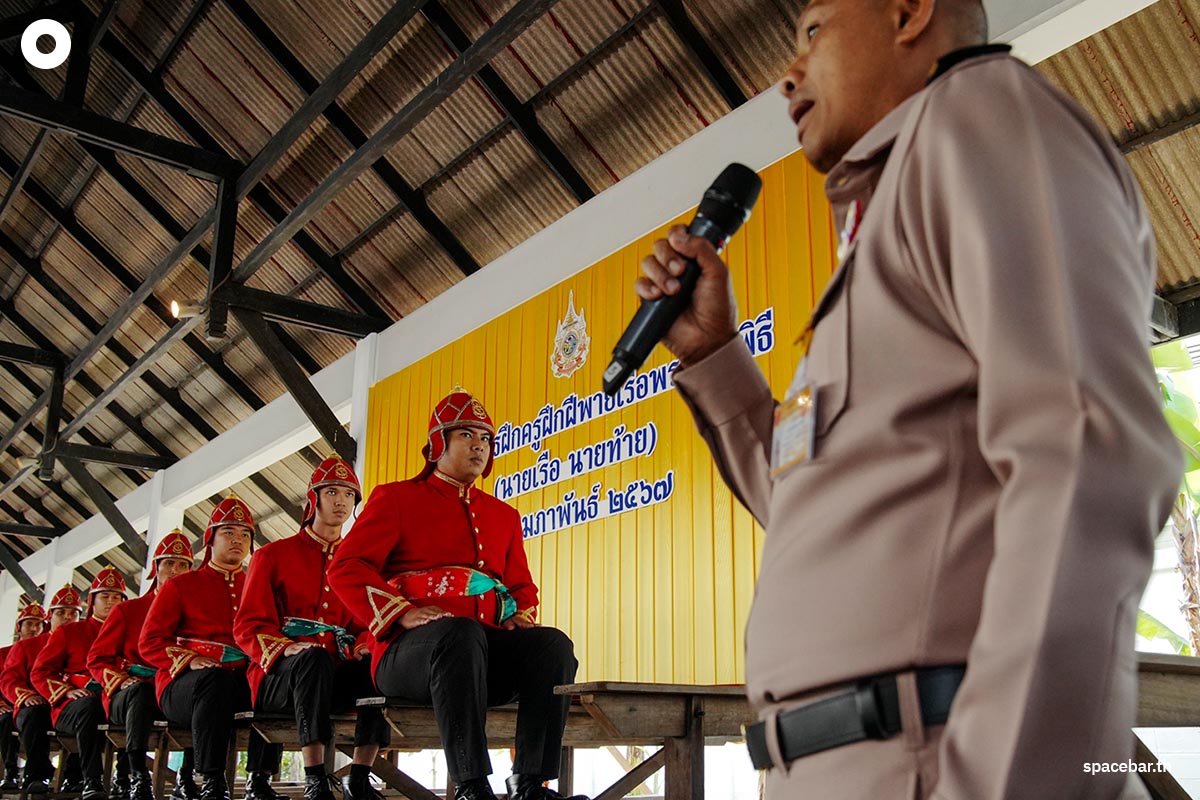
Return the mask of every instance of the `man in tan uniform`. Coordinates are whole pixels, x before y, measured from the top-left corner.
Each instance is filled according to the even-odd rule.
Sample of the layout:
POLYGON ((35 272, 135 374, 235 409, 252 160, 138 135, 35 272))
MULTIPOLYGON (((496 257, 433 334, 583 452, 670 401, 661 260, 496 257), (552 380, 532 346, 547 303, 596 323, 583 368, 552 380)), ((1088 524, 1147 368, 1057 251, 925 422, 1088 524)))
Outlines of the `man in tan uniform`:
POLYGON ((840 263, 797 350, 806 357, 787 396, 778 404, 739 336, 728 271, 707 243, 677 227, 643 263, 636 291, 648 300, 677 290, 682 256, 696 257, 703 272, 689 308, 664 339, 683 366, 674 376, 727 483, 768 532, 747 634, 747 691, 761 722, 746 735, 756 765, 768 769, 767 797, 980 800, 1147 797, 1132 775, 1084 773, 1087 762, 1128 762, 1135 705, 1134 615, 1151 567, 1153 539, 1165 522, 1181 477, 1181 458, 1162 416, 1146 342, 1155 263, 1151 232, 1134 179, 1108 137, 1082 110, 1004 48, 988 47, 980 0, 812 0, 799 19, 797 57, 780 84, 807 158, 824 173, 836 220, 847 219, 840 263))

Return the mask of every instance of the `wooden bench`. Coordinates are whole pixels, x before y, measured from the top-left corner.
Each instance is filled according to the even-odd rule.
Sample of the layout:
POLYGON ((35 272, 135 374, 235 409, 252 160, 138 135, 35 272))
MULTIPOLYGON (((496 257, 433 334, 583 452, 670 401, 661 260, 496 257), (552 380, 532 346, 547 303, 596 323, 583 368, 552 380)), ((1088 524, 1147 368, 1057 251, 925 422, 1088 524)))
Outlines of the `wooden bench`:
MULTIPOLYGON (((1170 655, 1138 653, 1138 704, 1136 722, 1137 727, 1200 727, 1200 658, 1170 655)), ((1190 796, 1169 772, 1147 772, 1139 774, 1154 800, 1190 800, 1190 796)), ((1137 738, 1134 762, 1157 766, 1159 759, 1137 738)))
MULTIPOLYGON (((665 767, 667 800, 703 798, 704 746, 742 740, 741 725, 754 721, 740 685, 702 686, 609 682, 590 682, 558 687, 555 692, 572 696, 565 735, 560 787, 563 792, 571 792, 573 749, 631 745, 654 746, 661 748, 594 799, 617 800, 665 767)), ((1200 727, 1200 658, 1138 653, 1139 677, 1137 727, 1200 727)), ((382 707, 394 734, 391 749, 405 751, 442 749, 432 709, 373 697, 359 701, 359 707, 382 707)), ((299 749, 294 721, 290 715, 267 715, 245 712, 236 715, 228 765, 231 775, 239 751, 245 749, 252 728, 272 742, 299 749)), ((191 730, 156 721, 152 738, 152 768, 155 796, 166 800, 167 753, 191 747, 191 730)), ((381 757, 372 769, 390 788, 416 800, 435 800, 438 796, 381 757)), ((489 709, 486 726, 490 747, 512 747, 515 736, 516 705, 489 709)), ((1189 796, 1169 773, 1150 772, 1140 775, 1155 800, 1189 800, 1189 796)), ((333 716, 335 742, 328 752, 352 753, 355 717, 348 714, 333 716)), ((74 738, 50 731, 52 755, 74 752, 74 738)), ((124 731, 107 724, 103 728, 113 748, 124 746, 124 731)), ((1153 765, 1159 762, 1139 739, 1134 761, 1153 765)), ((60 758, 55 778, 57 788, 65 758, 60 758)))
MULTIPOLYGON (((753 721, 742 686, 703 686, 607 682, 595 682, 556 687, 556 693, 571 696, 558 789, 568 795, 573 789, 573 749, 631 745, 656 746, 660 749, 595 798, 599 800, 612 800, 623 797, 658 771, 666 768, 666 800, 701 800, 704 796, 704 746, 741 740, 742 725, 753 721)), ((433 709, 377 698, 359 700, 359 707, 381 707, 394 733, 391 750, 442 749, 433 709)), ((512 747, 515 739, 517 705, 505 705, 487 710, 486 727, 489 747, 512 747)), ((391 788, 414 800, 434 800, 439 796, 380 757, 373 771, 391 788)))

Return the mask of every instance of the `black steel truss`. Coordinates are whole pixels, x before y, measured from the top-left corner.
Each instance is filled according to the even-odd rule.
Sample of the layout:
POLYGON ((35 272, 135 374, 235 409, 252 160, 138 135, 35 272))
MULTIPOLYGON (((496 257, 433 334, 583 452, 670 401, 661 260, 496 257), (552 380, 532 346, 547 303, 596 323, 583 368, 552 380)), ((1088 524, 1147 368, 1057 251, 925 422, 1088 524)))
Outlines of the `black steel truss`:
POLYGON ((67 532, 67 529, 23 523, 0 521, 0 533, 11 535, 25 536, 47 540, 56 538, 67 532))
MULTIPOLYGON (((323 182, 261 242, 233 272, 233 280, 243 282, 329 202, 334 195, 377 161, 439 103, 458 88, 554 4, 557 0, 520 0, 496 24, 424 89, 323 182)), ((84 364, 107 342, 132 311, 143 302, 161 277, 155 273, 172 265, 181 257, 177 251, 188 252, 212 224, 214 213, 210 212, 152 273, 75 358, 67 370, 68 380, 80 372, 84 364)), ((138 376, 165 350, 195 327, 195 319, 179 323, 161 338, 91 405, 75 418, 64 433, 80 427, 97 411, 128 381, 138 376)), ((239 196, 248 191, 247 181, 257 181, 251 163, 239 181, 239 196)), ((29 423, 24 417, 12 435, 29 423)))
MULTIPOLYGON (((170 408, 192 426, 204 440, 213 440, 219 432, 185 401, 178 389, 166 385, 151 374, 145 378, 148 388, 167 403, 170 408)), ((140 419, 126 410, 117 402, 112 402, 107 406, 122 424, 160 456, 175 459, 175 455, 160 439, 147 429, 140 419)), ((10 302, 0 299, 0 311, 41 349, 53 351, 53 344, 33 326, 23 319, 10 302)), ((256 488, 264 493, 299 525, 299 516, 288 510, 296 505, 259 474, 248 478, 256 488)), ((51 283, 47 288, 82 325, 93 332, 99 325, 70 296, 64 296, 61 289, 51 283)), ((93 514, 56 483, 44 481, 82 518, 86 519, 93 514)), ((82 371, 77 378, 81 386, 98 398, 105 390, 82 371)), ((0 498, 11 491, 21 496, 19 488, 24 476, 19 473, 0 487, 0 498)), ((116 342, 111 342, 110 350, 127 365, 133 357, 116 342)), ((0 451, 6 449, 24 427, 19 423, 0 445, 0 451)), ((138 484, 146 479, 135 473, 129 476, 138 484)), ((80 426, 79 435, 87 438, 88 432, 80 426)), ((318 454, 312 459, 314 464, 321 459, 318 454)))
POLYGON ((99 481, 89 471, 86 465, 72 459, 61 459, 64 467, 97 508, 108 523, 120 537, 123 543, 121 549, 137 562, 144 565, 147 561, 148 549, 145 541, 117 507, 113 499, 99 481))
POLYGON ((385 329, 391 324, 390 320, 370 317, 318 304, 283 296, 237 284, 230 284, 218 291, 214 299, 227 309, 241 309, 258 313, 266 320, 279 323, 288 323, 315 330, 356 338, 362 338, 385 329))
MULTIPOLYGON (((542 127, 533 108, 521 102, 491 65, 486 65, 477 72, 476 79, 496 104, 503 109, 508 119, 525 137, 534 151, 555 176, 562 182, 581 204, 594 197, 594 191, 558 146, 542 127)), ((467 50, 471 45, 470 39, 439 0, 428 0, 423 9, 424 14, 456 56, 467 50)))
POLYGON ((77 106, 47 98, 40 94, 11 86, 1 86, 0 91, 0 114, 23 120, 52 130, 73 134, 82 141, 145 158, 185 170, 190 174, 212 181, 218 181, 235 174, 238 165, 229 158, 194 147, 88 111, 77 106))
POLYGON ((357 446, 354 440, 346 431, 299 366, 289 355, 260 312, 234 306, 232 312, 272 368, 283 382, 289 392, 324 439, 345 460, 352 463, 357 458, 357 446))
MULTIPOLYGON (((428 205, 424 197, 412 188, 392 165, 385 160, 372 164, 373 171, 409 211, 420 226, 424 228, 465 275, 473 274, 481 267, 476 260, 428 205)), ((226 5, 261 46, 305 93, 312 96, 326 83, 318 80, 310 73, 274 33, 268 24, 250 6, 246 0, 227 0, 226 5)), ((330 103, 322 111, 323 116, 357 151, 368 142, 368 136, 337 103, 330 103)))

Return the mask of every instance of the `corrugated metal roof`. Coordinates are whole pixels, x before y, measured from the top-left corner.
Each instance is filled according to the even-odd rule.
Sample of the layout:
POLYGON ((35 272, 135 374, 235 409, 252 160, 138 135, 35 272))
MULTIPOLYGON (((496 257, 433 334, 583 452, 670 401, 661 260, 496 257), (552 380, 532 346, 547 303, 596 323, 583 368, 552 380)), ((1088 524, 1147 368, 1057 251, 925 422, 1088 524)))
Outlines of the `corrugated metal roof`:
MULTIPOLYGON (((1040 70, 1073 96, 1100 121, 1118 143, 1124 146, 1200 111, 1200 37, 1200 0, 1162 0, 1038 65, 1040 70)), ((1129 160, 1139 181, 1147 203, 1159 245, 1159 290, 1163 293, 1200 280, 1200 179, 1196 179, 1199 135, 1194 128, 1129 154, 1129 160)))

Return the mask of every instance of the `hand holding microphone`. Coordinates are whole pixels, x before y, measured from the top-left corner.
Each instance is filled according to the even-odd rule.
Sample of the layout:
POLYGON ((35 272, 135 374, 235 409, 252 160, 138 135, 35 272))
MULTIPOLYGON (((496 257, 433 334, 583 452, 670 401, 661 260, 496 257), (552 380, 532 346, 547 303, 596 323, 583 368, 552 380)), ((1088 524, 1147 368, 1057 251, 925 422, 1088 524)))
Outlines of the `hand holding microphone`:
POLYGON ((652 255, 643 259, 641 267, 645 276, 634 283, 642 304, 613 351, 613 360, 604 374, 604 391, 611 395, 620 388, 660 340, 686 366, 703 359, 737 336, 737 309, 728 269, 718 254, 733 233, 746 221, 761 189, 761 181, 753 171, 739 164, 730 164, 708 189, 690 226, 672 228, 667 238, 655 242, 652 255))

